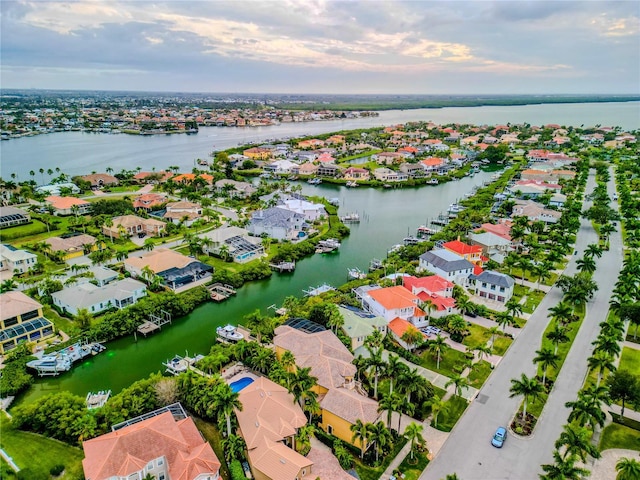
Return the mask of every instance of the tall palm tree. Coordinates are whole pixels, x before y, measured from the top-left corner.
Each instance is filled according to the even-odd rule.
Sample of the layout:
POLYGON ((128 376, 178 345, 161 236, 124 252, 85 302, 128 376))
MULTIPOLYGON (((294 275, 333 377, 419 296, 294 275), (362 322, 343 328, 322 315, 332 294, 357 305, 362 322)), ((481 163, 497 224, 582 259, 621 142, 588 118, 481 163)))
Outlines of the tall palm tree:
POLYGON ((554 345, 554 353, 557 354, 558 348, 560 343, 567 343, 570 339, 567 333, 567 328, 560 323, 555 323, 553 329, 546 334, 546 338, 551 341, 554 345))
POLYGON ((608 336, 600 336, 591 344, 595 345, 594 354, 598 352, 603 352, 612 357, 616 357, 621 353, 621 348, 618 340, 612 337, 608 336))
POLYGON ((434 425, 437 429, 438 418, 440 413, 444 412, 448 407, 448 403, 440 397, 436 395, 428 402, 431 408, 431 413, 434 421, 434 425))
POLYGON ((239 394, 233 391, 229 385, 225 382, 218 382, 213 392, 215 407, 217 409, 218 415, 223 415, 226 421, 227 433, 227 438, 232 434, 231 427, 231 416, 234 412, 235 409, 241 411, 243 407, 241 402, 239 400, 239 394))
POLYGON ((522 314, 523 311, 519 301, 514 298, 511 298, 510 300, 506 302, 505 306, 507 310, 512 317, 515 317, 522 314))
POLYGON ((454 386, 454 391, 457 396, 462 397, 462 390, 466 388, 470 385, 469 381, 466 377, 462 377, 462 376, 458 374, 454 376, 449 380, 445 383, 444 387, 445 389, 452 385, 454 386))
POLYGON ((576 261, 577 269, 581 272, 585 272, 590 274, 594 273, 597 267, 594 258, 589 256, 586 256, 576 261))
POLYGON ((577 456, 573 455, 563 458, 557 450, 553 452, 554 462, 553 464, 542 465, 541 467, 545 474, 540 476, 540 480, 580 480, 584 477, 589 475, 589 470, 576 466, 577 456))
POLYGON ((561 457, 566 458, 571 455, 577 455, 584 463, 588 454, 596 459, 601 457, 599 450, 591 443, 592 432, 584 427, 576 427, 569 424, 564 426, 563 431, 556 442, 555 447, 559 452, 562 447, 565 447, 561 457))
POLYGON ((365 364, 369 369, 373 369, 374 377, 374 398, 377 399, 378 397, 378 384, 380 372, 381 372, 386 364, 382 357, 382 352, 381 348, 376 350, 369 350, 370 356, 366 359, 365 364))
POLYGON ((415 446, 417 445, 424 446, 426 442, 423 436, 422 437, 423 426, 412 421, 406 428, 404 432, 404 437, 411 443, 411 447, 410 454, 412 461, 414 457, 415 446))
POLYGON ((504 334, 506 331, 506 326, 510 326, 515 324, 515 320, 513 316, 508 312, 498 312, 495 316, 496 323, 502 327, 504 334))
POLYGON ((451 347, 446 343, 446 339, 440 335, 437 335, 436 338, 427 342, 427 347, 428 351, 435 355, 437 359, 437 368, 438 370, 442 354, 447 351, 451 347))
POLYGON ((542 386, 535 377, 529 379, 523 372, 520 379, 511 379, 510 398, 516 396, 523 396, 523 406, 522 421, 526 421, 526 414, 528 402, 537 399, 542 392, 542 386))
POLYGON ((369 441, 375 444, 376 460, 375 459, 377 465, 379 460, 379 455, 384 449, 388 445, 392 442, 392 437, 389 429, 384 424, 382 421, 379 421, 369 427, 369 441))
POLYGON ((245 448, 246 447, 244 439, 238 435, 231 434, 221 441, 227 462, 230 462, 236 459, 240 459, 245 448))
POLYGON ((352 442, 360 441, 360 449, 361 451, 360 458, 363 459, 364 454, 368 447, 368 440, 370 432, 370 424, 364 423, 361 419, 357 419, 356 423, 352 424, 350 428, 352 433, 352 442))
POLYGON ((615 468, 617 473, 616 480, 635 480, 640 479, 640 462, 632 458, 621 457, 617 462, 615 468))
POLYGON ((501 333, 498 326, 492 326, 492 327, 488 329, 485 333, 485 334, 490 335, 490 342, 492 346, 494 345, 495 341, 495 336, 500 334, 501 333))
POLYGON ((493 347, 485 344, 486 345, 480 345, 474 348, 473 351, 477 352, 479 362, 482 361, 484 356, 488 356, 492 354, 493 352, 493 347))
POLYGON ((536 352, 536 357, 534 357, 533 362, 539 364, 543 371, 543 375, 542 384, 544 387, 546 384, 546 375, 549 367, 557 368, 557 363, 560 359, 558 355, 548 347, 544 347, 536 352))
POLYGON ((588 363, 589 371, 597 371, 598 373, 596 386, 599 387, 603 376, 605 371, 614 371, 615 367, 612 356, 606 352, 601 350, 595 352, 592 356, 588 358, 588 363))
POLYGON ((415 327, 409 326, 406 331, 402 335, 401 340, 406 343, 410 351, 414 349, 420 342, 424 340, 423 334, 415 327))
POLYGON ((563 325, 566 325, 571 322, 574 318, 573 312, 571 306, 562 301, 553 307, 549 308, 549 314, 548 316, 556 320, 563 325))
POLYGON ((385 375, 390 381, 390 389, 389 393, 392 394, 394 389, 395 382, 403 371, 408 370, 408 366, 404 363, 402 361, 398 355, 391 354, 388 358, 387 364, 385 368, 385 375))
POLYGON ((591 397, 579 394, 577 401, 566 402, 565 407, 572 409, 568 417, 568 422, 577 422, 580 426, 589 425, 593 430, 598 426, 604 426, 605 418, 605 414, 602 410, 600 402, 595 400, 591 397))
POLYGON ((585 250, 584 252, 584 256, 594 258, 592 257, 601 258, 603 254, 603 250, 596 244, 589 244, 585 250))

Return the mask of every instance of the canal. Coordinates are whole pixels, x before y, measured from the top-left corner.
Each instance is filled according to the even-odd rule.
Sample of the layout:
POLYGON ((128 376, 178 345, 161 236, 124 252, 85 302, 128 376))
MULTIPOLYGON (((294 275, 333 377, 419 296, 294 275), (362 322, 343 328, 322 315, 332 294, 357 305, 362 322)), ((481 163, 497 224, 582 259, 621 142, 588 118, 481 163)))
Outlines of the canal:
POLYGON ((414 234, 417 227, 446 210, 448 206, 491 177, 491 172, 480 172, 474 176, 436 186, 399 189, 348 188, 329 184, 314 186, 303 183, 303 194, 340 199, 339 214, 358 212, 362 223, 350 225, 351 234, 343 240, 339 253, 328 255, 316 255, 299 261, 293 274, 274 274, 270 279, 249 283, 239 289, 237 295, 220 304, 209 302, 199 307, 186 317, 178 319, 157 333, 146 338, 140 336, 137 342, 130 336, 108 343, 107 351, 74 367, 71 371, 54 378, 37 379, 34 385, 19 399, 19 403, 32 401, 45 394, 58 391, 68 391, 84 397, 88 391, 111 389, 115 393, 137 380, 164 369, 162 363, 176 354, 207 354, 215 340, 215 327, 229 323, 238 324, 243 316, 259 308, 265 314, 270 305, 279 305, 288 295, 303 296, 303 289, 327 283, 337 287, 347 281, 347 268, 357 267, 366 272, 371 258, 385 258, 388 248, 401 242, 408 232, 414 234))

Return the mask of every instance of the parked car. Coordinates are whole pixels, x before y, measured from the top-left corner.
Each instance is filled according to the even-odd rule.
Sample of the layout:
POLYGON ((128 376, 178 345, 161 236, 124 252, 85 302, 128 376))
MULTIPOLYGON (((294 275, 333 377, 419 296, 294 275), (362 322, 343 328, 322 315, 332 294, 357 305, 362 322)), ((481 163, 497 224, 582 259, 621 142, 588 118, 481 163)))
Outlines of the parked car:
POLYGON ((140 232, 142 233, 138 233, 138 238, 143 238, 147 235, 146 234, 145 232, 140 232))
POLYGON ((507 435, 506 429, 503 427, 498 427, 491 441, 491 443, 494 447, 501 448, 503 445, 506 439, 507 435))

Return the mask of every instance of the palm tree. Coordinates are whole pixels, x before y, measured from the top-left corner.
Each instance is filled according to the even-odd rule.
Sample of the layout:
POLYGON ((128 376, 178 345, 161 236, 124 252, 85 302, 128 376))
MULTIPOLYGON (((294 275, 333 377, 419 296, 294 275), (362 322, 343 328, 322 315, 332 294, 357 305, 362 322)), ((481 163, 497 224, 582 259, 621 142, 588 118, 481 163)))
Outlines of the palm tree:
POLYGON ((599 387, 603 376, 605 371, 614 371, 616 367, 613 363, 613 359, 611 355, 604 351, 601 350, 594 353, 592 356, 588 358, 588 363, 589 371, 597 370, 598 374, 596 386, 599 387))
POLYGON ((507 310, 512 317, 515 317, 522 314, 523 311, 519 301, 514 298, 511 298, 510 300, 506 302, 505 306, 507 310))
POLYGON ((379 402, 378 412, 387 411, 387 426, 391 429, 391 419, 393 412, 397 411, 401 404, 403 398, 400 394, 396 392, 383 395, 379 402))
POLYGON ((16 282, 12 279, 6 279, 8 280, 3 281, 1 285, 0 286, 0 293, 3 293, 11 291, 17 289, 18 286, 16 282))
POLYGON ((462 390, 466 388, 470 385, 469 381, 466 377, 462 377, 462 376, 458 374, 450 378, 450 380, 445 383, 444 387, 445 389, 452 385, 454 386, 454 391, 457 396, 462 397, 462 390))
POLYGON ((580 480, 591 472, 587 470, 576 466, 577 456, 573 455, 563 458, 557 450, 553 452, 554 462, 553 464, 542 465, 541 467, 545 474, 546 475, 540 475, 540 480, 580 480))
POLYGON ((536 352, 536 356, 533 360, 534 363, 539 363, 543 371, 543 375, 542 384, 544 387, 546 384, 546 378, 547 370, 551 367, 556 368, 559 360, 559 356, 548 347, 544 347, 536 352))
POLYGON ((390 381, 390 389, 389 393, 392 394, 393 393, 395 381, 400 375, 404 370, 408 370, 408 366, 402 362, 399 356, 391 354, 388 358, 387 364, 385 368, 385 375, 390 381))
POLYGON ((498 326, 493 326, 492 327, 488 329, 485 333, 485 334, 490 335, 490 342, 493 347, 495 340, 495 336, 501 333, 498 326))
POLYGON ((525 422, 526 418, 527 405, 530 400, 532 401, 538 398, 542 391, 542 386, 535 377, 529 379, 523 372, 520 379, 511 379, 511 385, 510 391, 511 393, 510 398, 516 396, 524 396, 523 406, 522 421, 525 422))
POLYGON ((617 461, 615 468, 617 473, 616 480, 636 480, 640 479, 640 462, 634 459, 630 458, 622 457, 617 461))
POLYGON ((475 312, 477 306, 466 296, 462 296, 457 298, 455 303, 457 308, 461 315, 466 315, 475 312))
POLYGON ((592 257, 601 258, 603 254, 603 250, 596 244, 589 244, 585 250, 584 253, 584 257, 587 257, 594 258, 592 257))
POLYGON ((355 424, 352 424, 350 428, 352 433, 352 442, 360 441, 360 449, 361 451, 360 458, 363 459, 364 454, 368 447, 368 441, 370 430, 369 424, 364 423, 361 419, 357 419, 355 424))
POLYGON ((562 447, 566 447, 561 457, 567 458, 567 456, 574 455, 578 456, 584 463, 588 454, 596 459, 601 457, 599 450, 591 443, 592 432, 584 427, 575 427, 570 424, 564 426, 563 431, 554 446, 559 452, 562 447))
POLYGON ((617 339, 609 336, 600 336, 592 343, 595 347, 593 353, 603 352, 612 357, 616 357, 620 354, 621 350, 620 344, 617 339))
POLYGON ((365 338, 364 343, 365 347, 370 351, 373 349, 378 350, 382 347, 384 338, 381 332, 376 329, 370 334, 365 338))
POLYGON ((143 245, 143 249, 146 251, 152 251, 155 247, 155 242, 150 238, 146 238, 143 245))
POLYGON ((234 461, 232 460, 240 459, 245 448, 246 447, 244 439, 240 436, 232 434, 223 439, 221 443, 225 453, 225 459, 229 462, 234 461))
POLYGON ((561 301, 555 306, 549 309, 549 314, 548 316, 556 320, 562 324, 562 325, 566 325, 571 322, 574 318, 573 312, 571 306, 566 303, 561 301))
POLYGON ((241 402, 239 400, 239 394, 233 391, 229 385, 225 382, 218 382, 213 391, 215 407, 217 409, 218 415, 222 415, 225 417, 227 430, 227 438, 232 434, 231 427, 231 416, 235 409, 241 411, 243 407, 241 402))
POLYGON ((402 335, 401 340, 406 343, 410 351, 414 349, 418 343, 425 339, 423 335, 416 327, 409 326, 406 331, 402 335))
POLYGON ((440 359, 442 354, 451 348, 446 342, 445 338, 438 334, 435 339, 431 340, 427 342, 427 347, 428 351, 435 355, 437 359, 437 369, 439 370, 440 359))
POLYGON ((416 444, 422 446, 424 446, 426 442, 423 436, 422 437, 423 426, 418 424, 412 421, 406 428, 404 432, 404 436, 411 444, 411 448, 410 452, 411 458, 413 461, 415 448, 416 444))
POLYGON ((492 354, 493 352, 493 347, 485 344, 486 345, 479 345, 472 350, 476 352, 477 352, 479 362, 482 361, 484 356, 488 356, 492 354))
POLYGON ((562 326, 560 323, 555 323, 554 328, 546 334, 546 338, 551 341, 554 345, 554 353, 557 354, 558 348, 560 343, 567 343, 570 339, 566 332, 567 332, 567 327, 562 326))
POLYGON ((387 363, 382 359, 382 349, 373 350, 369 349, 370 356, 366 359, 365 364, 368 368, 372 368, 374 372, 374 398, 377 399, 378 397, 378 384, 379 376, 380 372, 387 363))
POLYGON ((376 461, 376 465, 379 460, 379 453, 388 445, 392 442, 392 438, 391 434, 389 430, 382 421, 379 421, 369 427, 369 440, 371 443, 375 443, 376 461))
POLYGON ((586 256, 581 259, 577 260, 576 264, 579 271, 581 272, 585 272, 590 274, 594 273, 597 267, 594 258, 589 256, 586 256))
POLYGON ((435 304, 430 300, 425 300, 425 301, 421 303, 420 308, 427 313, 427 322, 430 322, 430 315, 432 311, 436 308, 435 304))
POLYGON ((449 318, 447 327, 452 337, 452 341, 454 337, 456 341, 462 341, 462 337, 468 332, 468 327, 467 323, 462 316, 458 315, 454 315, 449 318))
POLYGON ((606 416, 601 407, 601 400, 580 393, 576 401, 566 402, 565 407, 572 409, 568 417, 568 422, 577 422, 580 426, 589 425, 593 430, 598 425, 602 427, 604 424, 606 416))
POLYGON ((514 324, 515 320, 513 316, 508 313, 510 312, 499 312, 495 315, 495 319, 496 323, 502 327, 503 331, 504 334, 506 330, 506 327, 514 324))
POLYGON ((436 395, 427 403, 430 405, 435 427, 437 428, 438 418, 440 413, 444 412, 448 407, 448 403, 442 398, 436 395))

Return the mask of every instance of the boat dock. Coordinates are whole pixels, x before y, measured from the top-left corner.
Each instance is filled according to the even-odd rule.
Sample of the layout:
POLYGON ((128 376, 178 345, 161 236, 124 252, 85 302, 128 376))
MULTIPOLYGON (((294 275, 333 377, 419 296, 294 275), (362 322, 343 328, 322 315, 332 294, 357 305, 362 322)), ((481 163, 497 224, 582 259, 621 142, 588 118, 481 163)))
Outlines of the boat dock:
POLYGON ((206 287, 210 294, 210 296, 213 301, 219 302, 223 301, 227 299, 231 296, 237 293, 233 287, 229 285, 218 283, 214 283, 206 287))
POLYGON ((148 321, 144 322, 137 328, 137 332, 143 334, 145 337, 149 334, 161 329, 162 325, 169 324, 172 322, 171 314, 165 310, 161 310, 160 315, 151 314, 148 321))
POLYGON ((106 391, 100 391, 96 393, 90 392, 87 395, 85 401, 88 410, 99 408, 105 405, 111 394, 111 390, 106 391))
POLYGON ((310 297, 313 296, 317 296, 327 292, 335 290, 335 288, 327 284, 323 284, 319 286, 314 288, 311 287, 302 291, 306 294, 305 295, 310 297))
POLYGON ((382 262, 380 259, 373 258, 375 259, 371 259, 369 266, 369 271, 371 272, 379 269, 383 267, 382 262))
POLYGON ((330 253, 338 250, 341 245, 339 241, 333 238, 328 239, 319 241, 316 248, 315 253, 330 253))
POLYGON ((38 359, 27 362, 27 367, 33 368, 39 376, 56 376, 71 369, 73 363, 82 360, 86 357, 96 355, 107 348, 98 342, 88 343, 77 342, 62 349, 56 352, 44 354, 38 359))
POLYGON ((204 355, 199 354, 194 357, 190 357, 188 356, 182 357, 178 355, 174 356, 172 359, 165 362, 163 364, 166 368, 166 372, 171 374, 175 376, 185 372, 190 369, 199 361, 204 358, 204 355))
POLYGON ((359 279, 357 280, 365 279, 367 278, 367 274, 363 272, 359 269, 359 268, 356 267, 348 269, 348 279, 350 280, 354 280, 359 279))
POLYGON ((295 261, 293 262, 283 262, 285 261, 277 263, 268 263, 271 268, 280 272, 293 272, 295 269, 295 265, 296 267, 295 261))
POLYGON ((346 224, 351 223, 360 223, 360 215, 356 212, 352 212, 340 217, 341 222, 346 224))
POLYGON ((431 220, 431 224, 434 225, 446 226, 450 223, 450 219, 448 215, 443 214, 439 214, 437 218, 431 220))

